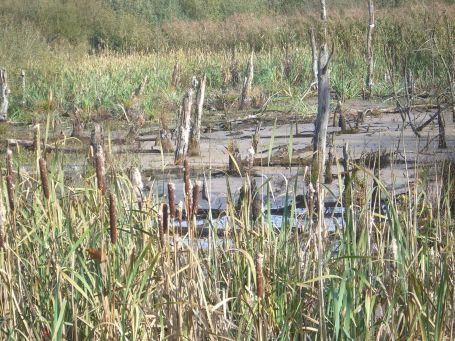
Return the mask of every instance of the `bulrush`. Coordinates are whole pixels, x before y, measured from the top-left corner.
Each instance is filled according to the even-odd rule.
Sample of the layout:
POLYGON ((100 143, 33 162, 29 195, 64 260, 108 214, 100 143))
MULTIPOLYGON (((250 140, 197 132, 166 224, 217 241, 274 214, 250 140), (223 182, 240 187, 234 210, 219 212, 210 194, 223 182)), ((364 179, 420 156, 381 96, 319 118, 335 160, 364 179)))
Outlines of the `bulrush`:
POLYGON ((15 209, 14 190, 14 186, 13 179, 11 175, 7 175, 6 178, 7 190, 9 206, 12 213, 15 209))
POLYGON ((45 199, 49 199, 50 197, 49 186, 47 174, 47 168, 46 161, 42 158, 40 158, 39 161, 39 167, 41 182, 44 195, 47 198, 45 199))
POLYGON ((6 165, 7 175, 9 175, 13 176, 13 154, 12 150, 8 148, 6 152, 6 165))
POLYGON ((109 208, 110 228, 110 234, 111 242, 114 246, 117 242, 117 217, 116 202, 116 198, 114 193, 110 192, 109 195, 109 208))
POLYGON ((169 210, 170 216, 171 218, 175 218, 175 184, 171 183, 168 183, 168 194, 169 210))
POLYGON ((165 234, 168 233, 169 227, 169 216, 168 205, 164 203, 162 206, 162 219, 163 231, 165 234))
POLYGON ((193 201, 191 213, 192 213, 192 217, 196 217, 198 212, 199 198, 200 185, 198 181, 197 180, 193 188, 193 201))
POLYGON ((263 257, 262 253, 258 253, 256 259, 256 271, 257 289, 257 293, 258 299, 262 299, 264 294, 264 288, 263 267, 263 261, 264 255, 263 257))
POLYGON ((102 146, 98 145, 96 154, 95 159, 96 170, 97 186, 102 195, 104 195, 106 191, 105 172, 105 158, 102 146))
POLYGON ((179 226, 180 230, 182 228, 183 214, 183 203, 181 200, 178 205, 178 218, 179 226))
POLYGON ((40 126, 41 125, 37 124, 33 126, 33 151, 37 153, 39 156, 40 148, 40 126))
POLYGON ((140 208, 142 207, 143 199, 143 190, 144 186, 142 180, 141 174, 138 168, 137 167, 133 167, 131 171, 131 180, 137 200, 138 204, 140 208))
POLYGON ((185 159, 184 162, 184 178, 185 190, 185 194, 186 198, 189 198, 191 194, 190 172, 190 171, 188 159, 185 159))

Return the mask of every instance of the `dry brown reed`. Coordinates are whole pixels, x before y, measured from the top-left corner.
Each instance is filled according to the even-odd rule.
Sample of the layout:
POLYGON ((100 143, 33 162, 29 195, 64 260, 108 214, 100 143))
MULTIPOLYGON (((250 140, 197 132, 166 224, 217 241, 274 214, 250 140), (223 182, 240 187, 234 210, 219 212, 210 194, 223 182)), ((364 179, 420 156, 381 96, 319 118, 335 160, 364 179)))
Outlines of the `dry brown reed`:
POLYGON ((114 193, 110 192, 109 195, 109 208, 110 228, 110 236, 111 242, 114 246, 117 242, 117 216, 116 201, 116 197, 114 193))
POLYGON ((14 184, 13 179, 11 175, 7 175, 6 178, 7 189, 8 201, 11 213, 12 212, 16 211, 15 210, 14 187, 14 184))
POLYGON ((192 213, 192 217, 196 217, 199 207, 199 196, 200 186, 199 182, 196 181, 196 182, 193 188, 193 193, 192 200, 193 198, 191 213, 192 213))

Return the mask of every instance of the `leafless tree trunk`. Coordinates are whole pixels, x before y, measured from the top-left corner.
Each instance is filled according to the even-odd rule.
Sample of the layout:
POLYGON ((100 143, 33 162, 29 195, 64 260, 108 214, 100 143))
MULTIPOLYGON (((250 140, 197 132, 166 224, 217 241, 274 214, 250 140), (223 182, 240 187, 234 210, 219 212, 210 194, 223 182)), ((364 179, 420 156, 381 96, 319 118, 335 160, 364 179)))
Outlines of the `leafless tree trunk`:
MULTIPOLYGON (((327 131, 330 112, 330 87, 328 66, 330 59, 327 44, 322 44, 320 52, 318 66, 318 111, 315 123, 315 131, 313 139, 313 150, 314 154, 313 159, 313 176, 317 176, 317 182, 320 182, 323 178, 325 164, 327 131)), ((319 186, 316 186, 318 192, 319 186)))
POLYGON ((200 151, 200 138, 201 134, 200 133, 203 110, 203 107, 205 95, 206 81, 206 75, 204 74, 202 78, 198 83, 197 94, 196 98, 197 106, 191 123, 190 140, 190 153, 197 155, 199 155, 200 151))
POLYGON ((177 143, 175 153, 175 164, 181 163, 186 156, 188 148, 189 140, 190 129, 191 113, 193 93, 193 89, 187 89, 182 100, 182 104, 179 109, 179 123, 177 135, 177 143))
POLYGON ((328 41, 326 40, 327 36, 327 18, 326 1, 324 0, 320 0, 320 14, 321 20, 323 24, 324 34, 325 41, 328 41))
POLYGON ((7 119, 8 113, 9 99, 8 99, 10 92, 7 82, 7 74, 5 69, 0 69, 0 121, 8 120, 7 119))
POLYGON ((314 30, 312 27, 309 31, 310 38, 310 42, 312 53, 312 58, 313 74, 315 87, 317 90, 318 84, 318 57, 314 30))
POLYGON ((251 91, 253 79, 254 71, 254 63, 253 65, 254 57, 254 52, 252 51, 248 64, 247 69, 246 76, 244 82, 240 101, 239 110, 242 110, 249 106, 249 105, 251 101, 251 91))
POLYGON ((374 11, 374 7, 373 0, 368 0, 368 5, 369 19, 367 37, 367 50, 366 56, 368 69, 367 73, 366 84, 367 89, 366 98, 370 98, 372 94, 373 78, 373 70, 374 66, 373 55, 373 35, 375 24, 374 11))

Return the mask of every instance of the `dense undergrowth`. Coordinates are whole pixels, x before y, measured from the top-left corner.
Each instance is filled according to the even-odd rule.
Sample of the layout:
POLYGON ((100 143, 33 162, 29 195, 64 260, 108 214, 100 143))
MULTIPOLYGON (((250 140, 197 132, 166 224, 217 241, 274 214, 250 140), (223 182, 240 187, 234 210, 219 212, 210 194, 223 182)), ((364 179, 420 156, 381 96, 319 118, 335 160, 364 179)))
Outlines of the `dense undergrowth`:
POLYGON ((39 155, 23 151, 13 155, 14 161, 2 169, 1 191, 0 310, 0 333, 3 339, 158 339, 182 337, 192 339, 283 339, 322 338, 321 331, 335 339, 452 339, 454 330, 454 231, 450 208, 453 189, 453 172, 438 173, 439 183, 428 182, 430 172, 422 169, 399 197, 379 183, 377 190, 368 187, 347 191, 354 197, 339 197, 339 205, 347 205, 343 224, 332 231, 322 227, 316 211, 312 223, 307 214, 295 215, 296 193, 293 189, 297 181, 305 181, 302 175, 287 183, 286 198, 289 208, 285 210, 281 230, 274 228, 270 220, 270 199, 267 182, 257 190, 265 193, 264 212, 254 222, 252 198, 247 195, 240 206, 235 207, 234 200, 228 200, 226 223, 209 222, 209 235, 201 247, 196 247, 191 233, 186 242, 172 232, 179 230, 179 214, 169 218, 166 197, 159 198, 155 186, 148 192, 141 192, 138 180, 121 170, 112 155, 106 165, 107 180, 101 181, 89 161, 80 174, 64 170, 64 156, 58 153, 48 156, 47 168, 35 158, 39 155), (37 165, 27 173, 19 165, 18 159, 28 160, 37 165), (222 226, 226 228, 219 238, 217 231, 222 226))
MULTIPOLYGON (((252 13, 246 10, 222 18, 210 17, 197 20, 179 20, 151 21, 132 11, 115 10, 99 1, 76 4, 72 1, 40 1, 32 3, 5 1, 0 10, 0 32, 1 38, 0 65, 8 70, 11 91, 11 113, 15 119, 30 120, 42 111, 51 91, 56 113, 63 113, 75 104, 84 110, 86 117, 94 117, 97 113, 122 114, 119 105, 128 106, 132 92, 145 76, 149 76, 142 107, 150 117, 173 112, 183 90, 188 86, 192 76, 207 72, 209 101, 223 93, 228 96, 238 92, 241 85, 233 85, 230 81, 230 68, 235 61, 241 78, 251 49, 256 52, 254 85, 258 96, 287 103, 299 113, 306 113, 302 97, 313 81, 308 29, 318 26, 317 12, 311 4, 298 6, 292 11, 269 10, 252 13), (173 66, 178 61, 180 65, 180 80, 176 89, 169 87, 173 66), (22 68, 26 73, 25 92, 19 75, 22 68)), ((382 97, 402 92, 405 69, 412 72, 416 89, 430 93, 443 92, 447 86, 445 66, 439 55, 449 61, 450 40, 454 33, 453 17, 455 9, 450 3, 418 2, 396 6, 379 6, 376 15, 377 20, 374 38, 374 59, 375 63, 373 95, 382 97)), ((331 83, 334 94, 341 99, 362 97, 366 74, 365 49, 367 22, 367 4, 353 3, 329 12, 329 39, 334 51, 331 70, 331 83)))

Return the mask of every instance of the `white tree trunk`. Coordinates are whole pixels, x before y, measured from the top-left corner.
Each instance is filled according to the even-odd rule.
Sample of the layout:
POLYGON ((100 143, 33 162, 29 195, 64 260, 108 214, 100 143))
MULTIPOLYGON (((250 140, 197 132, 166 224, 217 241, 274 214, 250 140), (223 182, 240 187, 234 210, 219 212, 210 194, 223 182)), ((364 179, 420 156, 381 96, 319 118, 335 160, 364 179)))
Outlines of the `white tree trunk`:
POLYGON ((200 133, 203 110, 203 107, 205 95, 206 81, 206 75, 204 74, 198 85, 196 102, 197 106, 192 122, 190 141, 191 148, 191 152, 199 155, 200 143, 200 139, 201 133, 200 133))
POLYGON ((373 0, 368 0, 368 5, 369 19, 367 37, 367 49, 366 53, 367 65, 368 69, 367 74, 366 84, 367 90, 367 98, 370 98, 372 94, 373 78, 373 70, 374 66, 373 53, 373 35, 375 24, 374 11, 374 7, 373 0))
POLYGON ((6 70, 2 69, 0 69, 0 121, 8 120, 7 119, 8 113, 9 99, 8 99, 10 92, 7 82, 7 75, 6 70))
POLYGON ((310 43, 312 52, 312 56, 313 74, 315 87, 317 90, 318 86, 318 56, 315 37, 314 30, 312 27, 309 32, 310 38, 310 43))
POLYGON ((330 113, 330 88, 328 64, 329 64, 329 57, 327 45, 323 44, 320 51, 318 66, 318 108, 317 117, 315 123, 315 134, 313 138, 313 149, 314 153, 313 160, 313 165, 317 167, 317 172, 318 182, 322 181, 324 172, 326 152, 326 146, 328 122, 330 113))
POLYGON ((180 106, 179 122, 177 140, 177 144, 175 152, 175 164, 181 163, 186 156, 188 150, 190 129, 191 113, 193 90, 188 88, 185 93, 183 98, 181 108, 180 106))

